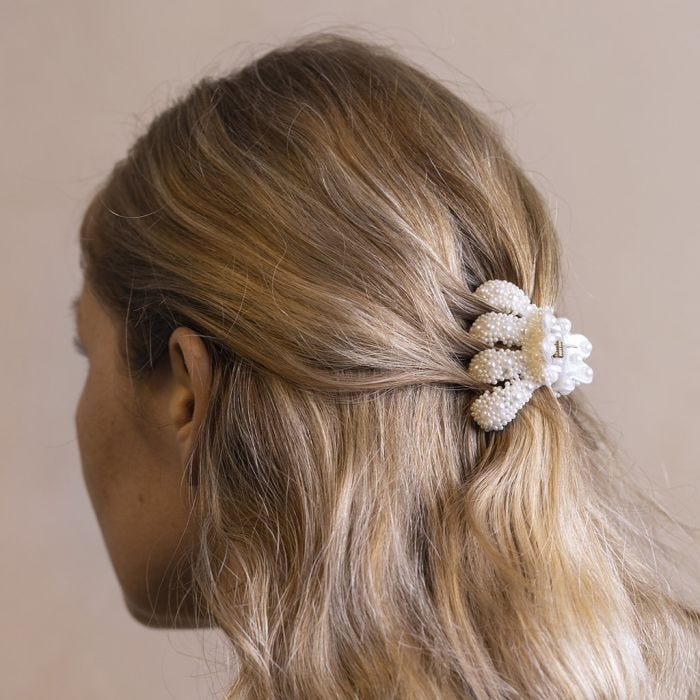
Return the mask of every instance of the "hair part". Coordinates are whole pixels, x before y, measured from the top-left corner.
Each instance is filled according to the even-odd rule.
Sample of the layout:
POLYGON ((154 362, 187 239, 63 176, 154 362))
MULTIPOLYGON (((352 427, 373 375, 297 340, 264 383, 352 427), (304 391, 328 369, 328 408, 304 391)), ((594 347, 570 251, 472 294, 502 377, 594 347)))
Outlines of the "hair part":
POLYGON ((505 431, 484 433, 469 415, 470 402, 487 386, 468 375, 467 361, 486 346, 468 332, 477 315, 493 309, 472 292, 485 279, 509 279, 538 304, 556 305, 560 289, 560 245, 547 207, 489 118, 414 65, 384 46, 322 31, 282 45, 225 76, 204 78, 155 118, 107 178, 87 209, 80 232, 83 269, 92 290, 124 327, 123 367, 136 382, 148 376, 162 359, 172 330, 182 324, 200 334, 212 355, 212 399, 189 464, 201 526, 201 545, 192 555, 193 585, 213 623, 227 635, 238 660, 238 672, 226 698, 623 698, 688 698, 698 691, 699 611, 672 592, 654 560, 665 553, 640 518, 644 506, 661 515, 661 507, 634 486, 606 429, 578 392, 557 399, 548 387, 539 388, 505 431))

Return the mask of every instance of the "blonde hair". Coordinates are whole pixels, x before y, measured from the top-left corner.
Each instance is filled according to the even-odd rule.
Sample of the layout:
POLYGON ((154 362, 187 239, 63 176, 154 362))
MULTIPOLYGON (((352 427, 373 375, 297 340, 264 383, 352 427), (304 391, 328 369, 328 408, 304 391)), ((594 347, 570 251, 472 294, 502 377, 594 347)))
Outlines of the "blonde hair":
POLYGON ((578 391, 558 399, 543 386, 503 431, 485 433, 470 418, 469 403, 486 387, 467 373, 468 359, 486 346, 468 333, 472 320, 492 308, 472 293, 485 279, 506 279, 522 287, 534 303, 556 306, 560 287, 560 244, 543 199, 504 144, 490 119, 391 49, 335 32, 316 32, 278 47, 226 76, 204 78, 153 120, 92 199, 81 226, 81 263, 96 297, 125 325, 123 359, 133 380, 147 376, 164 354, 171 330, 183 324, 201 335, 211 354, 213 380, 210 406, 188 465, 201 526, 201 544, 188 563, 208 623, 221 629, 230 640, 239 669, 226 698, 616 698, 687 698, 698 692, 699 611, 672 591, 656 563, 665 551, 638 516, 647 507, 671 517, 654 501, 636 490, 604 425, 578 391))

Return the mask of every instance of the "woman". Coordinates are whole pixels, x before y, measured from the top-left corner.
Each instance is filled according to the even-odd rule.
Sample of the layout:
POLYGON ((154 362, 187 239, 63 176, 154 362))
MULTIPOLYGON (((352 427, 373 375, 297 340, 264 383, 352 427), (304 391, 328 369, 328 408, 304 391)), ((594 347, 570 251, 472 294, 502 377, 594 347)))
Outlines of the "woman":
POLYGON ((80 234, 84 284, 77 302, 79 337, 91 365, 75 416, 85 480, 129 610, 142 623, 155 626, 217 626, 228 636, 238 664, 227 698, 691 698, 698 694, 699 612, 669 591, 654 561, 663 553, 634 515, 635 501, 608 434, 578 392, 556 392, 551 383, 518 384, 519 404, 483 403, 512 384, 489 378, 488 350, 516 348, 505 336, 490 341, 476 322, 504 309, 478 288, 494 279, 517 286, 526 309, 555 308, 560 288, 560 246, 546 207, 487 117, 389 49, 330 33, 318 33, 277 48, 228 76, 204 79, 154 120, 115 168, 87 208, 80 234))

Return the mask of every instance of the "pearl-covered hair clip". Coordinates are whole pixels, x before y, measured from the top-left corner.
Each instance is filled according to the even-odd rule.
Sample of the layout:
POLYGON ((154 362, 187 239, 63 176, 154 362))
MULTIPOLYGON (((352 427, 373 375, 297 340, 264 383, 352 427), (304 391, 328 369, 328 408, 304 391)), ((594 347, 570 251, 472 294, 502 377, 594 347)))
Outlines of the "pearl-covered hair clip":
POLYGON ((472 324, 469 332, 490 346, 471 357, 468 372, 479 380, 494 384, 502 381, 506 384, 483 392, 471 404, 471 414, 484 431, 502 430, 529 400, 537 387, 548 385, 557 397, 568 394, 580 383, 591 383, 594 371, 584 361, 592 352, 592 344, 584 335, 570 333, 571 323, 567 318, 554 316, 552 306, 539 307, 531 302, 523 290, 509 281, 495 279, 484 282, 473 293, 502 311, 482 313, 472 324), (507 346, 520 345, 520 350, 493 347, 499 341, 507 346))

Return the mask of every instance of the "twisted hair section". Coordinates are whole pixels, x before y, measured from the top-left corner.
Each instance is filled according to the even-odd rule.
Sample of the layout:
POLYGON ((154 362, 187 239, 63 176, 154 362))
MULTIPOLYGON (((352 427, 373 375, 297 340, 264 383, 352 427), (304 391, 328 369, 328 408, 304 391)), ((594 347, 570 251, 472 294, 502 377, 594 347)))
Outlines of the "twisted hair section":
POLYGON ((495 309, 472 293, 486 279, 510 280, 539 305, 556 305, 560 289, 560 244, 545 203, 487 116, 390 48, 338 33, 318 32, 277 47, 229 74, 204 78, 152 120, 92 199, 81 228, 82 265, 96 295, 124 326, 124 369, 138 383, 162 361, 171 330, 182 324, 200 333, 210 351, 214 379, 210 407, 189 464, 202 540, 191 561, 196 594, 235 652, 236 671, 226 698, 539 698, 691 698, 698 688, 698 610, 671 590, 658 562, 671 551, 651 535, 642 512, 671 517, 636 487, 606 428, 579 392, 558 398, 541 386, 505 431, 483 433, 469 415, 470 402, 490 385, 470 377, 465 365, 485 344, 468 332, 476 316, 495 309))

